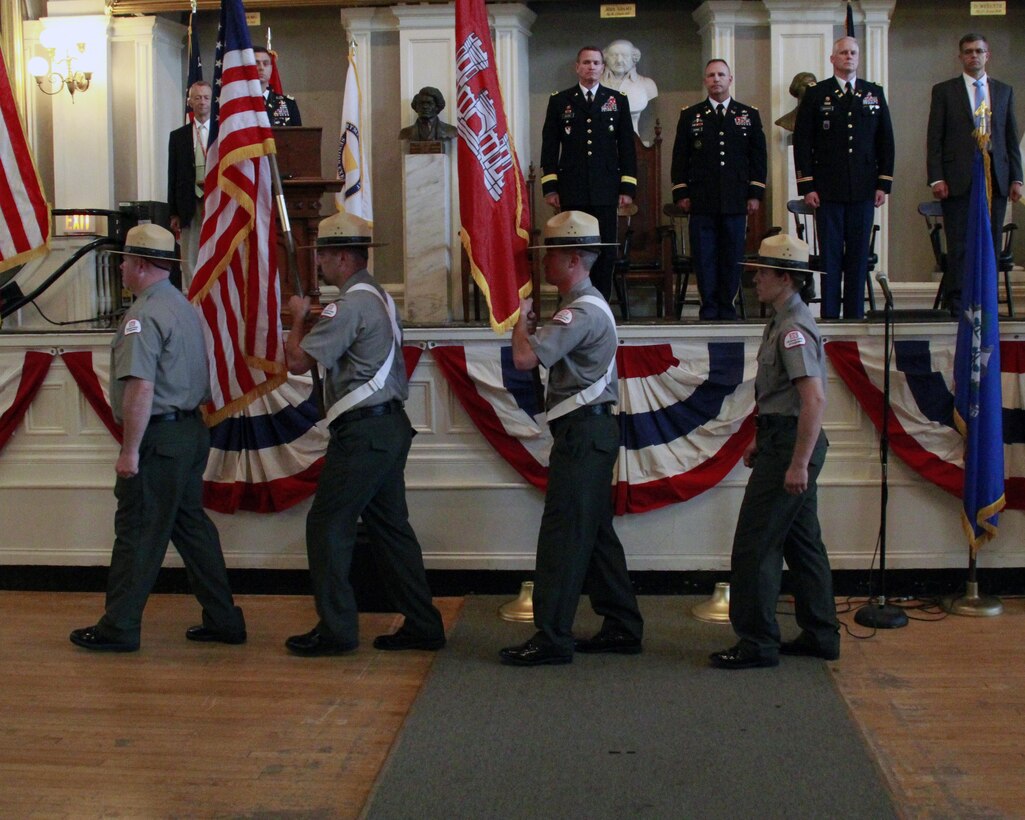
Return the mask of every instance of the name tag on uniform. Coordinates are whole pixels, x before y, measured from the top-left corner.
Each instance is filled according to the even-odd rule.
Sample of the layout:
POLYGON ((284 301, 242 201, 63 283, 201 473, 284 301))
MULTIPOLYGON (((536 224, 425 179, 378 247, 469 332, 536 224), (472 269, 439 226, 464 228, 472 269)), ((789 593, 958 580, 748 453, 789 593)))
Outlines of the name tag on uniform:
POLYGON ((128 335, 138 333, 140 333, 142 329, 141 322, 137 319, 132 319, 125 323, 124 335, 128 335))

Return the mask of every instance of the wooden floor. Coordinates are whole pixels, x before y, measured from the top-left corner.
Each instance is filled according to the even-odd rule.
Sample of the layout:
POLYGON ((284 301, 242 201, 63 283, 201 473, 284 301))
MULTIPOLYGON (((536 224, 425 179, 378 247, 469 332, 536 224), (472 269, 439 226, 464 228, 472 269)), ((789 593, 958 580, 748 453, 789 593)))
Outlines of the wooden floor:
MULTIPOLYGON (((361 616, 364 647, 349 658, 298 659, 284 652, 282 638, 313 626, 312 603, 304 597, 240 596, 251 638, 245 647, 192 644, 181 634, 199 615, 194 601, 187 596, 153 595, 147 608, 141 652, 127 655, 93 655, 68 644, 68 630, 94 623, 103 606, 97 594, 0 592, 0 817, 356 817, 433 659, 431 652, 382 653, 370 649, 370 637, 395 628, 394 615, 361 616)), ((1025 817, 1025 751, 1021 727, 1025 704, 1025 602, 1013 599, 1002 617, 987 619, 956 617, 881 633, 863 642, 844 636, 842 660, 828 664, 904 814, 908 818, 1025 817)), ((438 601, 449 628, 458 617, 462 599, 438 601)))

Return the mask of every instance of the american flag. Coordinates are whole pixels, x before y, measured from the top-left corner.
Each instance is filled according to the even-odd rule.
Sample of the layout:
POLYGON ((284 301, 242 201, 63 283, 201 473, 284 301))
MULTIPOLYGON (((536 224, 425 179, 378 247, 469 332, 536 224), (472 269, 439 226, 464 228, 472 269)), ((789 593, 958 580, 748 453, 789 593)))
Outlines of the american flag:
POLYGON ((214 93, 205 184, 204 209, 198 267, 188 296, 201 312, 211 365, 212 402, 208 409, 209 425, 243 409, 254 399, 272 390, 285 380, 271 172, 269 156, 276 150, 265 108, 241 0, 223 0, 215 54, 214 93))
POLYGON ((49 210, 19 117, 2 55, 0 53, 0 272, 24 263, 35 255, 45 252, 50 234, 49 210))

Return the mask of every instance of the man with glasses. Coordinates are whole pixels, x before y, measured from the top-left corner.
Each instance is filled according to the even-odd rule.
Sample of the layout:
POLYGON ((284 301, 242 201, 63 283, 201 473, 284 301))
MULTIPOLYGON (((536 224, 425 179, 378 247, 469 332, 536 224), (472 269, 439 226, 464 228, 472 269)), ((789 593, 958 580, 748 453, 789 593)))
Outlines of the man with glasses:
POLYGON ((973 133, 983 123, 990 136, 989 147, 992 183, 991 216, 994 246, 998 254, 1008 197, 1016 203, 1021 198, 1023 173, 1014 108, 1014 96, 1012 87, 988 76, 986 70, 990 50, 986 39, 982 34, 968 33, 959 40, 959 59, 963 68, 962 75, 933 86, 927 134, 927 174, 933 196, 941 202, 947 245, 947 266, 943 285, 945 305, 955 317, 960 313, 965 246, 972 170, 977 144, 973 133))

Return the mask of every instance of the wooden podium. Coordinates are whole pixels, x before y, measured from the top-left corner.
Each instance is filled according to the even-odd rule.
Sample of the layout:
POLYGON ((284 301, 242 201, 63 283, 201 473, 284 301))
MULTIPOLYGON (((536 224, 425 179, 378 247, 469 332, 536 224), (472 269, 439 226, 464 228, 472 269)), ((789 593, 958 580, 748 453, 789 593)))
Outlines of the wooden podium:
MULTIPOLYGON (((316 240, 318 222, 328 214, 321 214, 321 199, 326 192, 341 190, 342 184, 339 180, 322 178, 320 168, 321 127, 299 127, 272 127, 276 144, 278 164, 286 206, 296 247, 300 280, 305 294, 313 296, 319 293, 315 256, 312 246, 316 240)), ((290 315, 287 310, 287 300, 295 292, 288 266, 287 247, 279 226, 277 253, 282 296, 282 317, 287 327, 290 323, 290 315)))

